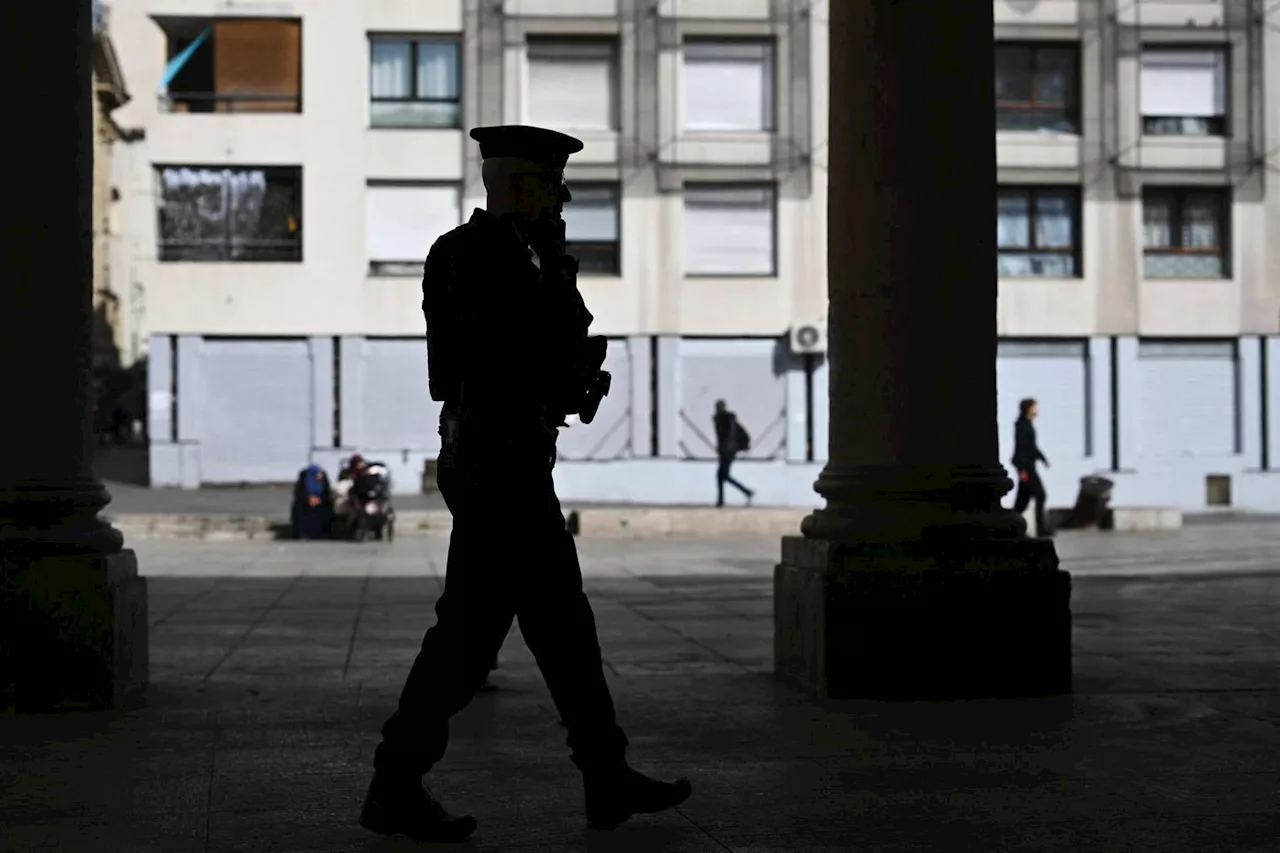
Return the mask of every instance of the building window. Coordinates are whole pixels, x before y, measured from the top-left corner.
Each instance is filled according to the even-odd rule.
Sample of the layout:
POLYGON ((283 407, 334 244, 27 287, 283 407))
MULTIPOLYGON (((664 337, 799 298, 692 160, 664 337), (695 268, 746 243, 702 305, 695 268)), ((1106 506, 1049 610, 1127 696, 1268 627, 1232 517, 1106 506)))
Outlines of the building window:
POLYGON ((995 71, 996 131, 1026 131, 1079 133, 1078 77, 1079 71, 1079 47, 1072 45, 1050 44, 1001 44, 996 47, 995 71))
POLYGON ((1227 129, 1227 52, 1223 49, 1183 49, 1143 48, 1141 62, 1140 99, 1144 134, 1155 136, 1225 136, 1227 129))
POLYGON ((684 42, 684 130, 689 131, 728 131, 753 132, 772 131, 774 126, 774 45, 767 41, 734 41, 689 39, 684 42))
POLYGON ((400 38, 371 36, 370 117, 372 127, 418 127, 451 128, 460 126, 460 65, 458 39, 446 36, 434 37, 400 38))
POLYGON ((773 186, 732 186, 704 185, 686 185, 684 192, 684 229, 685 273, 689 276, 772 276, 776 274, 776 195, 773 186))
POLYGON ((578 258, 580 274, 587 275, 615 276, 620 274, 620 195, 618 186, 609 184, 591 185, 570 184, 572 199, 564 208, 563 217, 565 221, 567 251, 578 258))
POLYGON ((302 170, 298 167, 253 167, 215 168, 196 166, 157 166, 159 186, 159 261, 246 262, 297 262, 302 260, 302 170))
POLYGON ((167 62, 159 84, 161 110, 171 112, 299 112, 301 108, 301 21, 249 17, 225 19, 174 17, 161 19, 166 41, 167 62))
POLYGON ((1005 187, 999 189, 997 218, 998 276, 1003 277, 1042 277, 1069 278, 1079 276, 1080 240, 1080 207, 1078 190, 1071 188, 1037 188, 1005 187))
POLYGON ((462 222, 462 190, 459 184, 443 184, 371 182, 366 187, 366 245, 371 275, 421 275, 425 259, 433 243, 443 234, 455 228, 462 222))
POLYGON ((618 90, 616 41, 599 39, 547 39, 531 37, 528 42, 528 119, 530 124, 568 131, 608 131, 618 128, 618 90))
POLYGON ((1224 278, 1230 275, 1228 259, 1230 202, 1227 191, 1198 188, 1194 190, 1151 188, 1143 191, 1144 259, 1144 276, 1151 278, 1224 278))

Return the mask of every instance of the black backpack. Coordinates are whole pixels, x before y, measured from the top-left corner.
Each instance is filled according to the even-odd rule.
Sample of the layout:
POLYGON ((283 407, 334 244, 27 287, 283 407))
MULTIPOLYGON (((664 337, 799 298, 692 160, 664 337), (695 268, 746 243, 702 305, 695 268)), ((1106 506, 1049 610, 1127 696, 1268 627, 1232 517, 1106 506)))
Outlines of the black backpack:
POLYGON ((733 427, 732 439, 734 452, 744 452, 750 449, 751 442, 749 434, 735 417, 733 427))

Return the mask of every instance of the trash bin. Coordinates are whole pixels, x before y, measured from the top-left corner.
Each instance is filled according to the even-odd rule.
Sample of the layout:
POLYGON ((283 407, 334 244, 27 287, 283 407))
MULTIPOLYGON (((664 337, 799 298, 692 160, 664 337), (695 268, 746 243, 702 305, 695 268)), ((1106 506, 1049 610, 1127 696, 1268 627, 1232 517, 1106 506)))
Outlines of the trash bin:
POLYGON ((1105 518, 1114 487, 1114 482, 1104 477, 1093 475, 1081 477, 1078 495, 1074 506, 1062 527, 1068 529, 1080 529, 1100 526, 1105 518))

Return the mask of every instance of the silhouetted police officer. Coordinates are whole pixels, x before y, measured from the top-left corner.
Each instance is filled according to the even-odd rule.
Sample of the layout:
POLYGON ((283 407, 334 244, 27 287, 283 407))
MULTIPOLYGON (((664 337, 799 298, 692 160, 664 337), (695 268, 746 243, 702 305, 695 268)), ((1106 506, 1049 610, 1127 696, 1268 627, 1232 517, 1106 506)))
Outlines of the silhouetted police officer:
POLYGON ((437 624, 427 631, 393 716, 384 725, 374 761, 375 773, 360 819, 363 827, 428 841, 460 841, 475 831, 475 818, 448 814, 422 786, 422 777, 446 752, 449 719, 467 705, 483 681, 515 617, 566 726, 573 760, 583 774, 588 824, 609 829, 633 815, 678 806, 692 791, 688 782, 662 783, 632 770, 625 761, 626 738, 619 726, 603 671, 593 614, 585 594, 573 539, 567 531, 552 479, 557 432, 568 413, 590 420, 609 379, 600 369, 604 341, 586 335, 592 318, 576 288, 577 260, 566 254, 562 206, 571 199, 562 174, 569 155, 583 149, 577 139, 536 127, 506 126, 473 129, 470 136, 479 143, 488 206, 434 243, 425 264, 423 286, 431 396, 443 403, 438 485, 454 517, 444 591, 436 606, 437 624))

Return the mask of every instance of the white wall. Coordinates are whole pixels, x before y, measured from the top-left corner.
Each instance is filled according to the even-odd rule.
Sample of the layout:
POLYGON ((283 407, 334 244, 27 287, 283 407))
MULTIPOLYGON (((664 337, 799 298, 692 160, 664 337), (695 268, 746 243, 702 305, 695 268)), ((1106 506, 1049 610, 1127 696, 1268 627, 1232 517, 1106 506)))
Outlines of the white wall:
POLYGON ((461 25, 461 2, 392 0, 335 3, 328 0, 299 0, 270 7, 302 18, 302 114, 181 114, 160 112, 155 92, 165 64, 165 37, 151 16, 228 14, 223 4, 193 0, 117 0, 112 4, 112 26, 134 99, 117 114, 122 126, 145 126, 148 139, 137 145, 126 197, 130 226, 141 249, 136 272, 147 293, 146 332, 254 335, 289 334, 334 335, 365 331, 378 334, 421 334, 419 283, 410 279, 366 280, 364 198, 367 179, 462 180, 462 130, 368 129, 368 32, 456 33, 461 25), (152 166, 156 164, 299 165, 303 168, 303 263, 250 264, 160 263, 156 260, 157 207, 152 166))
MULTIPOLYGON (((146 296, 146 323, 138 332, 249 334, 283 333, 405 335, 421 333, 419 282, 414 278, 368 278, 364 242, 364 189, 367 179, 462 180, 462 159, 473 144, 462 130, 373 130, 367 128, 368 31, 457 32, 463 23, 461 0, 363 0, 356 2, 297 0, 282 5, 303 18, 303 111, 302 115, 160 114, 154 93, 164 62, 162 33, 149 16, 165 14, 211 15, 225 7, 212 0, 114 0, 112 28, 134 99, 116 115, 123 126, 145 126, 148 138, 133 149, 135 165, 124 190, 129 226, 140 253, 135 276, 146 296), (304 261, 300 264, 160 264, 155 261, 156 216, 152 162, 242 164, 300 163, 304 170, 304 261)), ((682 203, 679 195, 624 194, 622 209, 623 270, 620 278, 585 278, 581 286, 604 334, 774 335, 825 314, 827 37, 824 15, 814 14, 812 26, 814 189, 809 198, 778 200, 778 276, 764 279, 688 279, 682 274, 682 203)), ((997 328, 1006 336, 1084 336, 1096 334, 1219 335, 1280 332, 1280 284, 1267 275, 1280 248, 1280 201, 1237 203, 1233 213, 1233 279, 1222 281, 1145 281, 1141 280, 1141 208, 1136 200, 1115 200, 1085 184, 1083 217, 1084 277, 1075 280, 1011 279, 1001 281, 997 328)), ((1003 133, 998 143, 1001 166, 1029 168, 1081 165, 1077 138, 1035 140, 1003 133)), ((1017 12, 1018 5, 996 0, 997 13, 1005 23, 1066 23, 1076 15, 1074 2, 1040 3, 1035 14, 1017 12)), ((660 85, 671 129, 679 114, 679 56, 663 57, 660 85)), ((511 120, 519 120, 523 49, 510 46, 506 60, 511 120)), ((1136 74, 1120 74, 1125 121, 1134 122, 1136 74)), ((606 19, 617 11, 610 1, 585 0, 581 9, 606 19)), ((1266 112, 1267 151, 1280 141, 1275 110, 1266 112)), ((1280 31, 1266 29, 1267 52, 1280 50, 1280 31)), ((1269 63, 1267 85, 1280 87, 1280 63, 1269 63)), ((760 4, 722 4, 746 17, 760 4)), ((537 13, 543 7, 516 3, 510 11, 537 13)), ((482 199, 464 202, 464 217, 482 199)))
MULTIPOLYGON (((145 326, 139 333, 378 335, 420 334, 420 283, 415 277, 368 277, 364 241, 364 191, 367 179, 462 181, 463 158, 473 145, 462 130, 368 129, 368 31, 451 32, 462 26, 461 1, 377 0, 346 3, 304 0, 274 5, 302 18, 303 110, 301 114, 174 114, 159 112, 155 90, 165 63, 163 35, 153 15, 212 15, 227 8, 209 0, 115 0, 112 23, 134 98, 117 116, 124 126, 145 126, 148 139, 136 146, 124 201, 139 255, 136 274, 147 294, 145 326), (156 259, 157 212, 152 165, 160 164, 301 165, 303 170, 303 263, 296 264, 159 263, 156 259)), ((811 322, 825 311, 825 187, 806 199, 781 198, 778 204, 778 276, 767 278, 686 279, 683 274, 682 201, 680 195, 624 194, 621 214, 624 269, 620 278, 583 278, 582 288, 602 334, 778 335, 796 322, 811 322)), ((506 64, 516 76, 507 90, 520 92, 523 48, 512 47, 506 64)), ((814 15, 815 70, 825 55, 825 23, 814 15)), ((673 97, 679 92, 678 64, 673 56, 662 87, 673 97)), ((814 137, 825 138, 824 95, 819 94, 814 137)), ((609 160, 617 147, 609 140, 589 140, 609 160)), ((519 98, 511 96, 511 121, 521 121, 519 98)), ((464 218, 484 199, 464 199, 464 218)))

